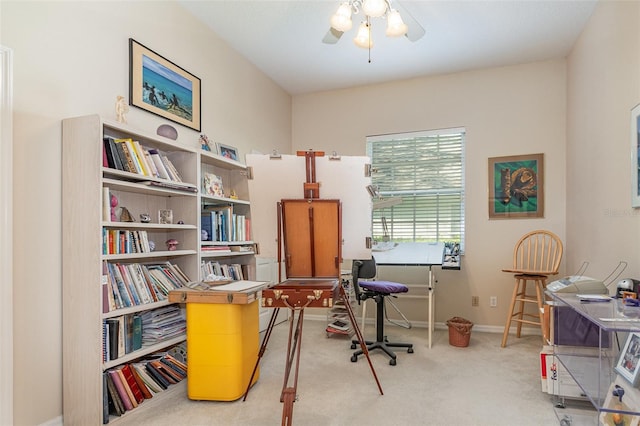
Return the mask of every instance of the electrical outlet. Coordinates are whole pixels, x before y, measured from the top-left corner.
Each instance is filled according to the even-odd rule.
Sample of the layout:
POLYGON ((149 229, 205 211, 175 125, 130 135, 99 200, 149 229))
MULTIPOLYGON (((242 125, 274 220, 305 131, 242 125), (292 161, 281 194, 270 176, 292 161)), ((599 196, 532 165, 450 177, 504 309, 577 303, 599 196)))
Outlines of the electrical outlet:
POLYGON ((479 305, 479 296, 472 296, 471 301, 471 306, 474 307, 478 307, 479 305))
POLYGON ((490 307, 497 307, 497 296, 491 296, 490 299, 490 307))

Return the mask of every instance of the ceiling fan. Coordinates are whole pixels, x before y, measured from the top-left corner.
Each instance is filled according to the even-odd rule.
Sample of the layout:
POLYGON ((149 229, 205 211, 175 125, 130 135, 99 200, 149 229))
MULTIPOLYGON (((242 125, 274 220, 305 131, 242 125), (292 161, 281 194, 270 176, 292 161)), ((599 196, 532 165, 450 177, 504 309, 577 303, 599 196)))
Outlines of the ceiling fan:
POLYGON ((425 33, 424 29, 402 5, 398 0, 394 1, 392 6, 391 0, 351 0, 341 3, 337 11, 331 18, 331 26, 322 40, 324 44, 336 44, 340 39, 344 33, 351 29, 352 25, 351 17, 353 13, 356 15, 362 10, 364 17, 364 21, 361 25, 358 34, 354 40, 355 44, 366 49, 371 47, 371 42, 369 36, 362 37, 361 32, 369 30, 371 25, 370 18, 387 16, 387 30, 386 34, 389 36, 399 36, 403 35, 413 42, 417 41, 423 37, 425 33))

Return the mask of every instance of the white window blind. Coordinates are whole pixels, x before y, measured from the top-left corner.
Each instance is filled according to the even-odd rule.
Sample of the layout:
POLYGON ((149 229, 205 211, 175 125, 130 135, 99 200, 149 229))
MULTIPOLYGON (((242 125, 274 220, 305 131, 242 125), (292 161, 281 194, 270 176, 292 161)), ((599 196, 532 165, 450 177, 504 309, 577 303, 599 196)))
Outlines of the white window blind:
POLYGON ((372 162, 372 184, 377 187, 382 198, 401 197, 402 203, 373 211, 373 238, 380 242, 387 235, 392 241, 405 242, 457 242, 464 250, 464 146, 465 132, 463 128, 441 130, 367 137, 367 153, 372 162))

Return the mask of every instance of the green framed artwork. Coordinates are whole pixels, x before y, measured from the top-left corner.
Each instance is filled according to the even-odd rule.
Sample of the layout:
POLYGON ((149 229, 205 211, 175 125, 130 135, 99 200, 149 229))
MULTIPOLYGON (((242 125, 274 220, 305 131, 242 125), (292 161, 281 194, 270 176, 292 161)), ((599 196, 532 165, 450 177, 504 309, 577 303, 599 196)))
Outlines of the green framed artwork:
POLYGON ((489 219, 516 218, 543 218, 544 207, 543 178, 543 154, 525 155, 488 158, 489 190, 489 219))

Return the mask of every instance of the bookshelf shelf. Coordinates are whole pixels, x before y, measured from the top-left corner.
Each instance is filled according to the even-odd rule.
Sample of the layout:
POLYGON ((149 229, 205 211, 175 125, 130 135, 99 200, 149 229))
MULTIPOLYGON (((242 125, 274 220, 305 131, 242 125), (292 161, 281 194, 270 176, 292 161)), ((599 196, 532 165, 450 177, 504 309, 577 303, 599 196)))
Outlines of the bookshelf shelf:
POLYGON ((104 255, 102 256, 104 260, 119 260, 142 259, 149 259, 171 257, 186 256, 198 254, 196 250, 176 250, 174 251, 155 251, 147 253, 138 253, 116 254, 104 255))
MULTIPOLYGON (((63 412, 65 424, 102 424, 104 411, 103 371, 118 367, 159 351, 165 351, 186 340, 185 332, 172 337, 124 354, 116 359, 103 362, 103 323, 122 317, 135 317, 151 310, 167 308, 170 303, 151 297, 152 302, 115 309, 105 273, 118 264, 133 268, 137 264, 146 266, 170 263, 176 266, 191 280, 199 280, 199 235, 200 201, 198 191, 200 179, 200 155, 198 150, 187 147, 184 143, 134 129, 127 125, 103 119, 95 115, 62 120, 63 198, 62 242, 63 308, 63 412), (166 179, 105 167, 105 148, 103 137, 118 139, 131 139, 139 142, 148 156, 154 152, 166 159, 167 168, 171 165, 173 179, 166 179), (103 237, 121 229, 124 234, 155 241, 155 251, 137 252, 122 254, 104 254, 126 250, 103 251, 103 245, 109 240, 103 237), (111 221, 109 201, 112 194, 117 198, 118 219, 124 206, 135 222, 111 221), (165 242, 171 239, 178 240, 178 250, 166 250, 165 242), (161 214, 169 209, 171 213, 169 223, 160 223, 161 214), (151 223, 139 222, 142 214, 149 214, 151 223)), ((175 392, 184 392, 184 384, 177 383, 120 417, 110 416, 109 421, 116 421, 152 407, 175 392)), ((151 296, 152 286, 147 285, 151 296)))
POLYGON ((151 223, 129 222, 111 222, 103 221, 102 226, 106 228, 123 229, 146 229, 169 230, 182 230, 195 229, 198 227, 195 225, 179 224, 161 224, 151 223))
POLYGON ((114 360, 103 363, 103 370, 107 370, 116 366, 133 361, 137 359, 162 350, 166 348, 183 342, 186 340, 186 336, 182 336, 164 340, 162 342, 152 345, 144 346, 140 349, 125 355, 114 360))
POLYGON ((162 301, 156 302, 117 309, 103 314, 102 318, 104 319, 117 317, 123 315, 127 315, 136 313, 165 306, 171 303, 166 300, 162 301))

